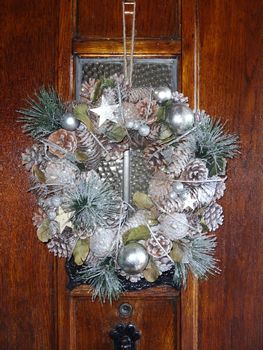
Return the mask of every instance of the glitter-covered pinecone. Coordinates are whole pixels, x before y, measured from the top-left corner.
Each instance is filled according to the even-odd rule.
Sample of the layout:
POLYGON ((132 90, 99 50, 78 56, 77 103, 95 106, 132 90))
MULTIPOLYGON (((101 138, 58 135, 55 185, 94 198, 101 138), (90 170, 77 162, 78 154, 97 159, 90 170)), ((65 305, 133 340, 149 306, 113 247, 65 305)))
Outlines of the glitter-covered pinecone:
POLYGON ((55 159, 48 162, 45 168, 45 172, 46 184, 56 186, 58 185, 63 186, 70 185, 74 185, 76 178, 76 177, 78 170, 73 164, 65 159, 55 159))
POLYGON ((151 180, 149 184, 149 188, 148 192, 153 201, 163 207, 168 199, 169 199, 169 195, 172 190, 172 184, 168 176, 162 172, 158 172, 151 180))
POLYGON ((195 147, 195 141, 193 137, 189 136, 189 137, 185 139, 175 146, 175 147, 171 155, 171 160, 168 168, 170 173, 174 175, 175 177, 179 177, 180 175, 187 165, 189 163, 190 159, 194 157, 195 147))
POLYGON ((193 195, 196 199, 198 203, 198 207, 206 206, 216 199, 215 196, 215 195, 217 184, 216 182, 207 182, 205 183, 199 183, 199 185, 198 187, 196 183, 193 187, 191 185, 191 191, 193 195))
POLYGON ((41 224, 43 221, 43 220, 47 218, 47 216, 45 212, 42 208, 39 207, 34 213, 32 218, 33 224, 34 226, 38 228, 41 224))
POLYGON ((49 148, 49 151, 53 154, 60 158, 64 158, 65 157, 67 153, 74 153, 77 147, 77 140, 74 132, 63 129, 59 129, 53 133, 48 137, 48 141, 55 145, 52 148, 52 144, 49 148), (58 148, 55 147, 58 146, 58 148))
POLYGON ((226 186, 224 180, 216 182, 215 197, 215 199, 219 199, 223 197, 225 189, 226 189, 226 186))
POLYGON ((96 79, 92 78, 91 77, 87 83, 87 81, 82 83, 81 88, 80 97, 82 102, 86 102, 87 104, 91 104, 93 100, 95 91, 96 89, 97 82, 96 79))
POLYGON ((86 170, 90 170, 95 169, 97 168, 100 162, 101 158, 101 147, 90 132, 87 129, 82 123, 76 131, 75 131, 77 138, 78 145, 78 149, 77 152, 80 151, 78 160, 82 162, 85 166, 86 170))
POLYGON ((145 246, 149 254, 156 258, 160 258, 170 253, 172 247, 172 243, 170 239, 167 238, 161 234, 160 234, 153 237, 152 237, 145 242, 145 246))
POLYGON ((163 204, 163 208, 165 211, 166 212, 170 214, 177 212, 183 212, 184 208, 184 201, 178 196, 175 198, 170 198, 170 197, 166 199, 163 204))
POLYGON ((164 167, 166 164, 165 158, 161 152, 159 152, 160 147, 161 147, 159 143, 152 143, 152 144, 147 146, 144 150, 144 154, 146 161, 152 169, 156 171, 164 167))
POLYGON ((184 104, 187 106, 188 106, 188 97, 186 97, 183 95, 184 94, 177 91, 176 91, 172 93, 173 99, 175 103, 179 103, 184 104))
POLYGON ((137 103, 137 102, 142 100, 146 98, 150 98, 151 94, 151 88, 141 87, 137 88, 132 88, 127 90, 127 97, 129 102, 133 103, 137 103))
POLYGON ((219 226, 223 224, 224 215, 223 214, 223 209, 220 205, 216 203, 212 203, 206 209, 203 215, 203 218, 206 224, 210 231, 215 231, 219 226))
POLYGON ((185 168, 183 174, 183 179, 190 181, 192 186, 199 186, 202 181, 205 181, 208 177, 208 170, 206 166, 206 163, 202 160, 197 158, 189 162, 185 168))
POLYGON ((50 241, 48 242, 47 246, 50 252, 52 252, 55 256, 67 258, 70 258, 74 249, 77 240, 72 233, 72 229, 70 228, 65 228, 61 234, 54 235, 50 241))
POLYGON ((42 163, 44 159, 45 154, 44 145, 40 144, 35 144, 31 147, 26 149, 24 153, 22 153, 22 164, 25 166, 26 170, 30 171, 34 165, 38 165, 42 163))

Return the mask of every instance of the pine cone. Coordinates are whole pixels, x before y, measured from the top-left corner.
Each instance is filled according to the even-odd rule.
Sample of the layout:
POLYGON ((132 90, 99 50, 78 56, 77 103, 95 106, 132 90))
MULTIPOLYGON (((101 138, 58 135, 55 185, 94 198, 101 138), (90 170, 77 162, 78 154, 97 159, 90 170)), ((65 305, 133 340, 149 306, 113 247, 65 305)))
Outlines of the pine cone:
POLYGON ((225 182, 223 180, 221 181, 216 182, 215 196, 215 199, 219 199, 223 197, 224 193, 224 192, 226 188, 225 182))
POLYGON ((180 93, 177 91, 176 91, 172 93, 173 99, 175 103, 179 103, 184 104, 187 106, 188 106, 188 97, 186 97, 181 93, 180 93))
POLYGON ((89 170, 96 169, 100 163, 102 150, 101 147, 92 135, 82 123, 79 128, 75 131, 77 138, 78 146, 78 150, 84 153, 84 160, 80 160, 85 166, 86 170, 89 170))
POLYGON ((203 218, 210 231, 215 231, 219 226, 223 224, 224 215, 223 214, 223 209, 220 205, 216 203, 212 203, 205 211, 203 217, 203 218))
POLYGON ((174 265, 168 257, 164 256, 160 258, 155 260, 155 263, 160 273, 162 273, 170 270, 174 265))
POLYGON ((151 198, 158 204, 163 207, 166 202, 169 198, 169 196, 172 190, 172 184, 168 176, 161 172, 158 172, 152 179, 149 184, 149 188, 148 192, 151 198))
POLYGON ((90 237, 90 236, 94 233, 87 230, 73 230, 73 234, 75 238, 80 239, 86 239, 90 237))
POLYGON ((97 80, 93 78, 90 78, 88 82, 86 82, 82 83, 81 88, 80 96, 82 102, 85 102, 90 105, 91 104, 93 100, 94 94, 96 88, 97 80))
POLYGON ((63 149, 66 152, 62 152, 61 150, 51 146, 49 147, 49 151, 60 158, 64 158, 65 157, 67 152, 72 153, 74 153, 77 147, 77 140, 74 132, 68 131, 64 129, 59 129, 53 133, 48 137, 48 141, 49 141, 63 149))
POLYGON ((153 141, 154 140, 158 140, 160 131, 161 125, 160 123, 154 123, 150 125, 150 133, 147 137, 147 140, 153 141))
POLYGON ((157 237, 156 235, 156 239, 152 237, 153 238, 148 239, 145 243, 146 248, 149 254, 156 258, 160 258, 170 253, 172 246, 172 244, 171 240, 165 237, 161 234, 160 233, 157 237), (157 242, 158 240, 158 244, 157 242))
POLYGON ((180 197, 176 197, 178 198, 169 198, 164 201, 163 205, 163 209, 170 214, 177 212, 179 213, 184 211, 184 203, 180 197))
POLYGON ((161 152, 158 152, 160 145, 159 143, 155 143, 148 145, 144 150, 144 154, 146 161, 154 171, 156 171, 160 169, 165 166, 166 166, 166 162, 164 157, 161 152))
POLYGON ((53 253, 54 255, 59 257, 70 258, 74 249, 77 240, 72 234, 72 230, 73 229, 67 228, 59 235, 57 235, 52 238, 47 245, 49 251, 53 253))
POLYGON ((65 159, 55 159, 48 162, 45 168, 45 172, 46 184, 51 185, 59 185, 63 186, 68 185, 73 185, 75 182, 77 171, 76 167, 71 163, 65 159))
POLYGON ((194 138, 190 136, 191 137, 189 137, 185 139, 175 147, 171 156, 171 161, 168 168, 170 173, 174 174, 175 177, 179 177, 181 173, 185 168, 188 163, 189 163, 190 159, 194 157, 195 147, 195 142, 194 138))
POLYGON ((198 206, 200 207, 209 205, 211 202, 215 200, 215 195, 217 183, 215 182, 207 182, 205 183, 199 184, 199 186, 198 187, 196 183, 192 189, 192 193, 198 202, 198 206))
POLYGON ((33 224, 34 226, 38 228, 41 224, 43 221, 43 220, 47 218, 47 216, 43 209, 39 207, 36 212, 35 211, 32 218, 33 224))
POLYGON ((127 95, 128 101, 132 103, 136 103, 139 101, 144 99, 145 98, 150 98, 151 94, 151 88, 141 87, 137 88, 132 88, 127 91, 127 95))
POLYGON ((206 180, 208 176, 208 169, 206 168, 206 164, 203 160, 199 159, 195 159, 188 163, 188 164, 185 169, 183 174, 183 178, 188 181, 194 181, 190 183, 193 186, 200 186, 200 181, 206 180))
POLYGON ((33 144, 33 146, 29 148, 26 148, 25 152, 23 153, 22 154, 22 164, 25 166, 26 170, 30 171, 34 165, 38 165, 42 163, 44 158, 45 154, 44 146, 41 144, 33 144))
POLYGON ((149 121, 149 117, 151 122, 151 123, 155 121, 158 109, 158 107, 157 102, 153 100, 151 101, 148 96, 148 98, 144 98, 139 100, 136 104, 136 106, 137 112, 140 117, 141 118, 145 118, 147 115, 148 117, 147 121, 149 121))

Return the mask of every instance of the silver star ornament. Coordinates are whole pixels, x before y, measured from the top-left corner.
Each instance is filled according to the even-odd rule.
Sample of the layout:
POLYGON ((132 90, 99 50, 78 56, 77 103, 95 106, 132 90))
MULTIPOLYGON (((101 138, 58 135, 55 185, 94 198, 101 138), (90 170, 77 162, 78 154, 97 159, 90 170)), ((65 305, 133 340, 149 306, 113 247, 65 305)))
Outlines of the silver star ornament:
POLYGON ((99 107, 90 109, 90 111, 91 111, 99 116, 99 127, 107 120, 109 120, 115 123, 117 123, 119 120, 118 113, 115 112, 117 112, 119 108, 119 104, 113 105, 109 105, 105 97, 103 95, 102 97, 101 104, 99 107))

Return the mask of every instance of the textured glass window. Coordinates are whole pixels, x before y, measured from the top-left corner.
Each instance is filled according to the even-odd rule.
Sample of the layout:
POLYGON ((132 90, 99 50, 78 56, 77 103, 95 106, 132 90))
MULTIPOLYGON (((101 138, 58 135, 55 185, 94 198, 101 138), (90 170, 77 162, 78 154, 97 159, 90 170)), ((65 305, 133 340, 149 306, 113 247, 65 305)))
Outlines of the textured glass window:
MULTIPOLYGON (((135 59, 133 74, 133 87, 153 87, 168 86, 173 90, 177 90, 177 76, 178 78, 177 66, 178 60, 176 59, 135 59)), ((81 84, 91 78, 99 79, 104 76, 109 77, 115 74, 123 74, 123 61, 117 58, 87 59, 78 58, 76 61, 76 96, 78 99, 80 91, 81 84)))

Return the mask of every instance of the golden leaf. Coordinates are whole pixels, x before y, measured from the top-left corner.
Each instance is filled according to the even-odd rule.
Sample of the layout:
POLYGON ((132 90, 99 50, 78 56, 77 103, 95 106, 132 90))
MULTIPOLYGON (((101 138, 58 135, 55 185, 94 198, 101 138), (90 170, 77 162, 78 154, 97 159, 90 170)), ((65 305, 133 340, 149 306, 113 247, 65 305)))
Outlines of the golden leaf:
POLYGON ((32 170, 33 173, 37 179, 40 183, 44 183, 46 182, 46 178, 44 172, 43 172, 39 169, 37 165, 33 165, 32 170))
POLYGON ((156 265, 152 259, 150 259, 148 264, 146 268, 143 272, 144 278, 149 282, 153 282, 157 280, 160 274, 158 269, 156 265))
POLYGON ((82 265, 85 261, 88 255, 89 251, 89 241, 86 239, 79 239, 77 242, 73 251, 74 261, 77 265, 82 265))
POLYGON ((37 236, 40 241, 45 243, 49 241, 51 239, 50 226, 50 221, 48 219, 44 219, 39 227, 38 226, 37 232, 37 236))
POLYGON ((136 192, 133 196, 133 202, 138 208, 143 209, 151 209, 154 205, 154 204, 148 195, 142 192, 136 192))
POLYGON ((180 244, 179 244, 175 242, 173 243, 173 247, 170 253, 171 254, 169 254, 173 261, 177 262, 181 262, 184 254, 183 250, 180 244))
POLYGON ((123 240, 124 245, 126 245, 128 242, 133 241, 145 240, 149 238, 150 238, 150 232, 147 226, 143 225, 139 225, 138 227, 130 229, 124 233, 122 238, 123 240))
POLYGON ((89 156, 87 155, 88 154, 80 150, 76 150, 75 154, 74 152, 75 157, 78 162, 86 162, 88 160, 89 156))

